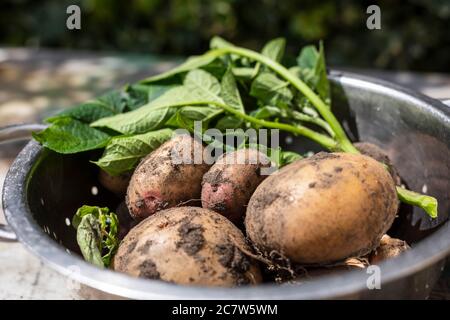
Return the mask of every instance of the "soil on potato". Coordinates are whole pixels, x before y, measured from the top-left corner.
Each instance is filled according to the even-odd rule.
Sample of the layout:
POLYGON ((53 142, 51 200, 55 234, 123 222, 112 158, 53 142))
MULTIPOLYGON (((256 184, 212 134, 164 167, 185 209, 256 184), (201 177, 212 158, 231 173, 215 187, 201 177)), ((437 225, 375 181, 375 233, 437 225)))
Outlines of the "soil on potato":
POLYGON ((184 251, 191 256, 195 255, 199 251, 200 251, 204 244, 205 240, 203 235, 204 229, 201 225, 192 223, 188 219, 184 219, 181 223, 180 227, 178 229, 178 233, 181 240, 177 242, 177 248, 181 248, 184 251))
POLYGON ((250 280, 245 276, 245 272, 249 270, 250 266, 250 262, 249 258, 240 251, 236 246, 229 244, 223 244, 219 245, 216 245, 215 252, 220 255, 219 262, 230 272, 235 276, 237 285, 242 285, 249 284, 250 280))
POLYGON ((160 274, 157 269, 156 264, 151 260, 150 259, 143 261, 139 266, 139 277, 143 277, 149 279, 160 279, 160 274))

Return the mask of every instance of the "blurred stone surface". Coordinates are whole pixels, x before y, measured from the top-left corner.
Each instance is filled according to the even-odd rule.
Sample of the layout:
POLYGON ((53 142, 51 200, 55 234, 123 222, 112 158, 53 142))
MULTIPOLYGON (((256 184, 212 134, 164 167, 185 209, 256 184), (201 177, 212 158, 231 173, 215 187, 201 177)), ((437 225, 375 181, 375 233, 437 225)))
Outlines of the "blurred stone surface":
MULTIPOLYGON (((163 59, 156 57, 125 55, 103 54, 83 52, 18 49, 0 49, 0 127, 17 123, 40 121, 47 116, 61 109, 69 107, 112 89, 168 69, 174 65, 174 59, 163 59)), ((82 299, 111 298, 111 296, 99 293, 83 286, 74 285, 68 278, 47 267, 19 243, 0 242, 0 299, 82 299)), ((385 79, 422 92, 436 98, 450 98, 450 76, 439 74, 417 74, 405 72, 396 73, 368 70, 348 70, 385 79)), ((20 148, 20 144, 0 145, 0 188, 8 168, 20 148)), ((445 271, 446 278, 440 282, 432 297, 438 299, 450 299, 449 286, 450 270, 445 271)), ((0 223, 5 223, 0 204, 0 223)))

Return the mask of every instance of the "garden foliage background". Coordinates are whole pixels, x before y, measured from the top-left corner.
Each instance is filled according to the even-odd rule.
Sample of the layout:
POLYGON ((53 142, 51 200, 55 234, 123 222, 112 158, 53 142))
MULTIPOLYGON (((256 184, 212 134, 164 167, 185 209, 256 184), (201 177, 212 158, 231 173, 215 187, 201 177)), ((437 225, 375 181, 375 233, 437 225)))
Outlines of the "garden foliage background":
POLYGON ((211 36, 218 35, 238 44, 259 49, 266 40, 282 35, 288 39, 288 54, 295 56, 300 46, 323 39, 330 64, 336 66, 349 66, 381 68, 385 69, 450 72, 450 0, 395 0, 373 1, 351 0, 332 1, 326 0, 219 0, 215 1, 193 0, 32 0, 1 0, 0 5, 0 46, 49 47, 71 49, 99 50, 170 55, 187 55, 199 53, 206 49, 211 36), (65 8, 71 4, 80 5, 82 14, 82 31, 69 31, 65 26, 66 15, 65 8), (367 30, 366 25, 366 7, 376 3, 382 8, 382 30, 367 30))

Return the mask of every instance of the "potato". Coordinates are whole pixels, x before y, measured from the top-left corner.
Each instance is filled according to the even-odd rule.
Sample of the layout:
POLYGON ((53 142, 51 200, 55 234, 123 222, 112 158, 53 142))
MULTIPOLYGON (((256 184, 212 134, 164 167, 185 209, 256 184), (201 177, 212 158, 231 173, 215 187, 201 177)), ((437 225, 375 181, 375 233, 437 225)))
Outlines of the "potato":
POLYGON ((119 197, 122 197, 126 194, 127 188, 132 174, 128 173, 122 174, 117 176, 113 176, 103 170, 100 170, 98 177, 100 184, 108 190, 115 194, 119 197))
POLYGON ((393 258, 399 255, 410 248, 406 242, 402 240, 391 237, 387 235, 383 235, 383 237, 381 238, 379 246, 376 249, 370 256, 370 264, 377 264, 384 260, 388 259, 393 258))
POLYGON ((247 234, 257 247, 266 252, 275 250, 281 253, 295 263, 306 264, 325 264, 341 260, 351 256, 356 257, 369 253, 375 248, 394 220, 398 205, 395 186, 393 180, 383 165, 368 156, 340 153, 322 153, 303 160, 299 160, 283 168, 277 173, 270 176, 260 184, 249 201, 245 221, 247 234))
POLYGON ((365 142, 358 142, 353 145, 364 155, 371 157, 376 160, 386 165, 389 172, 397 185, 401 185, 401 179, 399 175, 397 170, 391 161, 386 152, 376 145, 371 143, 365 142))
POLYGON ((132 176, 127 192, 126 200, 131 216, 138 221, 143 219, 162 209, 176 206, 187 201, 190 205, 200 202, 201 186, 202 177, 210 167, 202 160, 203 148, 202 144, 188 135, 178 135, 160 146, 141 161, 132 176), (200 159, 199 164, 195 164, 195 159, 200 159))
POLYGON ((270 167, 270 159, 262 153, 254 149, 241 149, 239 150, 226 153, 217 159, 217 161, 203 177, 201 197, 202 207, 213 210, 223 215, 233 222, 237 224, 241 222, 250 198, 256 188, 268 175, 261 175, 261 167, 270 167))
POLYGON ((210 210, 196 207, 178 207, 161 211, 147 218, 130 231, 120 245, 114 260, 114 269, 138 277, 142 277, 150 279, 158 279, 179 284, 209 286, 218 286, 229 287, 238 285, 255 284, 261 282, 261 275, 257 263, 246 255, 242 250, 250 251, 240 230, 224 217, 210 210))

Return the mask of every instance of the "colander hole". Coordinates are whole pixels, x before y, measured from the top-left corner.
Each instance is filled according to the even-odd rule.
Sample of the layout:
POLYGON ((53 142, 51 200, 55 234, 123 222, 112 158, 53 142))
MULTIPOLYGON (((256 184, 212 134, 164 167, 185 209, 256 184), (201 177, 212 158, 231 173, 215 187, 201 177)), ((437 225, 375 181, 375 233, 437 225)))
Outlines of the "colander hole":
POLYGON ((96 186, 92 186, 91 190, 91 194, 95 196, 98 195, 98 188, 96 186))
POLYGON ((428 188, 426 184, 425 183, 422 187, 422 193, 426 194, 428 190, 428 188))
POLYGON ((69 218, 65 218, 65 222, 66 226, 70 226, 71 224, 71 222, 69 218))

